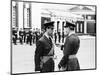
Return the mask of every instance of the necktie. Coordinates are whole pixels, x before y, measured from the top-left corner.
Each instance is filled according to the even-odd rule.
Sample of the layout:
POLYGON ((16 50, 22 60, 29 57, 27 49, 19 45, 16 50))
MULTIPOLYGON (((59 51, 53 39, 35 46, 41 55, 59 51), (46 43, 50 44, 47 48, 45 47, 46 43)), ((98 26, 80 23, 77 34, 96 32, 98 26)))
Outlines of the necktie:
POLYGON ((50 37, 49 36, 49 40, 52 44, 52 41, 50 37))
POLYGON ((52 40, 49 36, 49 40, 51 44, 49 45, 51 45, 51 49, 49 53, 49 55, 54 55, 54 49, 52 41, 52 40))

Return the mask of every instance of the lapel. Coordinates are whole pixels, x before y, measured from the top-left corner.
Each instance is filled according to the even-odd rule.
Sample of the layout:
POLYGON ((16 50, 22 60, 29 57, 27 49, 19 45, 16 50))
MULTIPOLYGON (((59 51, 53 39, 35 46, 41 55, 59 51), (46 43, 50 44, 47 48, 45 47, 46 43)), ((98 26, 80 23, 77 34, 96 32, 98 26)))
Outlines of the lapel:
POLYGON ((45 39, 47 44, 51 47, 52 47, 52 44, 48 38, 44 35, 44 39, 45 39))

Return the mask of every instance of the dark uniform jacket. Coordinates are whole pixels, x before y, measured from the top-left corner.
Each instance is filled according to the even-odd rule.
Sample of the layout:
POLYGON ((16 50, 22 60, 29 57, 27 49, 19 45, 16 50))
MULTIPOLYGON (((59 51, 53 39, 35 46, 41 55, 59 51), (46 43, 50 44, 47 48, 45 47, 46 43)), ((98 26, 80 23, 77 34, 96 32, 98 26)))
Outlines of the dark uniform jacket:
POLYGON ((63 53, 64 54, 58 66, 59 67, 66 67, 66 70, 79 70, 80 69, 79 64, 77 58, 71 59, 69 59, 69 55, 76 55, 78 51, 80 45, 80 41, 77 35, 73 34, 72 33, 69 37, 68 35, 65 41, 63 53))
POLYGON ((19 36, 23 36, 23 31, 19 31, 19 36))
POLYGON ((12 35, 17 38, 17 30, 12 30, 12 35))
POLYGON ((43 64, 42 68, 40 67, 41 63, 41 58, 44 56, 53 56, 54 55, 54 51, 53 50, 53 54, 49 55, 51 54, 48 55, 48 54, 50 51, 53 45, 51 41, 50 43, 50 40, 44 35, 37 41, 36 45, 35 58, 35 71, 45 72, 49 72, 54 70, 54 63, 53 59, 49 59, 46 63, 43 64))
POLYGON ((17 30, 12 30, 12 39, 14 44, 18 43, 17 42, 17 30))

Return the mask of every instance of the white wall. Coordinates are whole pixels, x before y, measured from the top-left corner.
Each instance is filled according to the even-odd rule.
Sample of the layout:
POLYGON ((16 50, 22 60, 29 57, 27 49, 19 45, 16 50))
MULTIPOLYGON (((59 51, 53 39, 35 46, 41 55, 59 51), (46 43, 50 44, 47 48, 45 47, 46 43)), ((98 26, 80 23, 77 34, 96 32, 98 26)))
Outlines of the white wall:
MULTIPOLYGON (((40 30, 41 26, 41 5, 36 3, 32 3, 31 5, 32 11, 31 9, 32 21, 32 28, 35 27, 35 28, 39 28, 40 30)), ((22 28, 23 28, 23 2, 18 2, 18 23, 19 29, 22 28)), ((25 18, 27 18, 27 16, 27 15, 25 11, 26 11, 28 10, 24 9, 24 18, 25 19, 24 21, 25 27, 27 23, 27 19, 26 20, 25 18)))
POLYGON ((32 27, 39 28, 40 30, 41 26, 41 5, 38 3, 32 3, 32 8, 31 6, 32 10, 32 27))
POLYGON ((18 2, 18 23, 19 29, 22 28, 23 28, 23 2, 18 2))

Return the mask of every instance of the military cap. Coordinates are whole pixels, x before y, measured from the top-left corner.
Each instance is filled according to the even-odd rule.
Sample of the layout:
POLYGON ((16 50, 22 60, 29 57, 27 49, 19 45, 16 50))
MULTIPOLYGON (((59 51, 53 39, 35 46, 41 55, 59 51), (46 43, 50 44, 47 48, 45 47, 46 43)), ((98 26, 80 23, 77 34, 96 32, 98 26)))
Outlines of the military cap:
POLYGON ((54 27, 54 21, 50 22, 44 23, 44 26, 47 27, 54 27))
POLYGON ((66 23, 64 27, 76 27, 76 25, 70 22, 66 21, 66 23))

